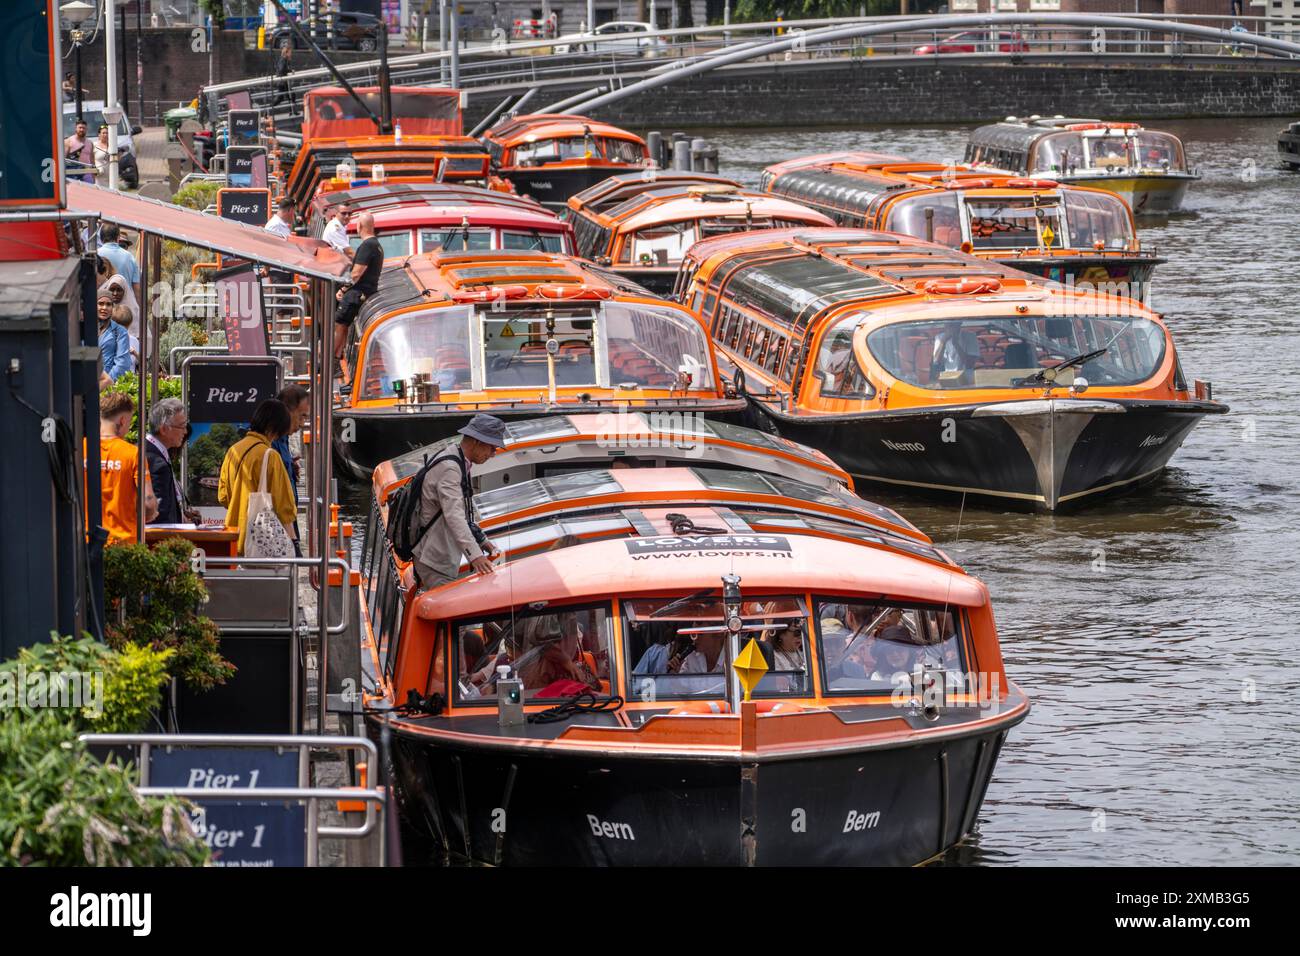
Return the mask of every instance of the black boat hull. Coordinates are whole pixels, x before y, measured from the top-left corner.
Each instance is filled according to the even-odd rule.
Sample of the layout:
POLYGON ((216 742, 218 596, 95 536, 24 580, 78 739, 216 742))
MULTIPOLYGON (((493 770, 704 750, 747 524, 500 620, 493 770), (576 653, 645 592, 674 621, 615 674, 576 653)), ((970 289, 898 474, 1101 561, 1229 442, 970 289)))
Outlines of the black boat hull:
POLYGON ((333 446, 336 462, 351 477, 365 481, 379 463, 454 435, 477 413, 484 412, 508 421, 559 415, 589 413, 617 415, 621 407, 630 412, 691 414, 723 421, 739 422, 745 418, 745 402, 741 399, 663 400, 617 405, 609 402, 593 403, 568 402, 555 406, 532 402, 520 402, 507 405, 493 404, 480 407, 394 405, 376 409, 336 408, 333 417, 333 446))
POLYGON ((789 759, 740 759, 551 753, 539 748, 494 748, 437 741, 394 728, 392 752, 401 815, 405 864, 471 862, 490 865, 671 866, 774 866, 917 865, 954 847, 973 827, 1008 730, 1028 712, 1023 710, 1004 721, 940 738, 870 748, 817 752, 789 759))
POLYGON ((1278 150, 1280 163, 1285 167, 1293 171, 1300 170, 1300 123, 1294 123, 1279 133, 1278 150))
POLYGON ((567 209, 567 200, 572 196, 616 174, 625 173, 635 168, 619 164, 565 167, 514 167, 502 169, 499 174, 513 184, 518 194, 529 196, 553 210, 567 209))
POLYGON ((1149 401, 1077 399, 1029 399, 1021 401, 828 416, 790 415, 755 401, 759 417, 782 435, 822 450, 860 481, 944 495, 965 494, 999 500, 1003 504, 1038 510, 1063 510, 1105 495, 1130 490, 1156 478, 1202 416, 1226 412, 1227 406, 1205 401, 1149 401))

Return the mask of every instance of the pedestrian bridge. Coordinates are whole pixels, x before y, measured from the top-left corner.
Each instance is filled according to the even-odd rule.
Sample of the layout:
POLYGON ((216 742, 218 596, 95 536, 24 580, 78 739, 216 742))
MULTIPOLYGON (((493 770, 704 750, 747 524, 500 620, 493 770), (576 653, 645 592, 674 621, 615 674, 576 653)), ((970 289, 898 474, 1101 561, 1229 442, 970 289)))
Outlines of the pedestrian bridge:
MULTIPOLYGON (((466 91, 467 115, 477 117, 494 114, 497 107, 534 112, 574 111, 614 118, 640 112, 645 94, 679 84, 700 89, 699 78, 720 71, 723 75, 824 73, 839 68, 912 72, 969 68, 1069 68, 1153 71, 1152 82, 1172 71, 1300 75, 1300 21, 1286 18, 1038 13, 1009 13, 847 18, 736 24, 597 38, 569 36, 548 40, 508 42, 500 29, 491 42, 388 58, 392 84, 449 85, 466 91)), ((287 77, 290 96, 277 99, 269 76, 210 86, 204 90, 218 108, 230 93, 248 92, 253 106, 276 114, 281 126, 294 124, 304 90, 338 81, 324 67, 296 72, 287 77)), ((337 70, 353 86, 378 85, 379 60, 341 64, 337 70)), ((1003 92, 1011 109, 1020 91, 1010 83, 1003 92)), ((1289 112, 1289 101, 1283 98, 1276 111, 1289 112)))

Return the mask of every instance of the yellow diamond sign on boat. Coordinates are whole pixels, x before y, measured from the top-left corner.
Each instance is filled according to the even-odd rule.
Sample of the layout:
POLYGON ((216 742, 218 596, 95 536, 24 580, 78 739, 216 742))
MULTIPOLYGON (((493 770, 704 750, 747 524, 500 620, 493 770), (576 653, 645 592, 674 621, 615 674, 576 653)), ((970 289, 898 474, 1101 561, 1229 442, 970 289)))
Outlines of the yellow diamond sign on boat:
POLYGON ((745 692, 744 700, 749 700, 752 691, 769 669, 765 659, 756 641, 752 638, 739 654, 732 665, 737 674, 745 692))

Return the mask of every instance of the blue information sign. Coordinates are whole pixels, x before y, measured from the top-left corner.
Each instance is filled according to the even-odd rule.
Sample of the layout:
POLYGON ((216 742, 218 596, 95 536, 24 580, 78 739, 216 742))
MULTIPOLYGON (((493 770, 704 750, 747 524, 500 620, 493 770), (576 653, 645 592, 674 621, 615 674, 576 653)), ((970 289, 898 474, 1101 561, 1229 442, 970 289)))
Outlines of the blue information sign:
MULTIPOLYGON (((214 865, 234 867, 304 866, 306 861, 306 806, 293 803, 248 803, 225 800, 195 801, 199 809, 191 818, 196 830, 212 849, 214 865)), ((239 747, 225 748, 156 747, 150 750, 150 786, 210 788, 298 787, 299 752, 295 749, 239 747)))

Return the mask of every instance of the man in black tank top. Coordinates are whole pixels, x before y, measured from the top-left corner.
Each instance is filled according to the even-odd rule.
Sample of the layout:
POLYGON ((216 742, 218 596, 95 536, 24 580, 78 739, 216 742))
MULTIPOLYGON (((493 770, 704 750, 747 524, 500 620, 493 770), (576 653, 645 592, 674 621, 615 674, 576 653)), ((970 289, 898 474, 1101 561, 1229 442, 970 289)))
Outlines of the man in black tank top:
POLYGON ((377 292, 384 258, 384 251, 376 236, 373 215, 366 211, 358 217, 358 231, 363 240, 355 252, 350 282, 337 293, 338 305, 334 319, 334 354, 336 359, 341 358, 345 347, 350 329, 365 299, 377 292))

